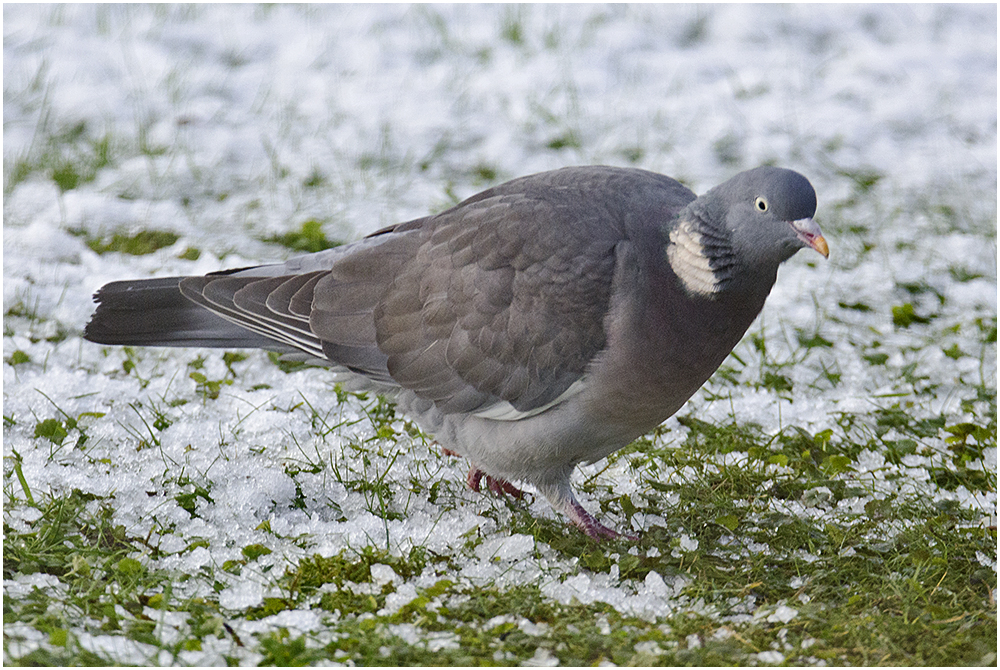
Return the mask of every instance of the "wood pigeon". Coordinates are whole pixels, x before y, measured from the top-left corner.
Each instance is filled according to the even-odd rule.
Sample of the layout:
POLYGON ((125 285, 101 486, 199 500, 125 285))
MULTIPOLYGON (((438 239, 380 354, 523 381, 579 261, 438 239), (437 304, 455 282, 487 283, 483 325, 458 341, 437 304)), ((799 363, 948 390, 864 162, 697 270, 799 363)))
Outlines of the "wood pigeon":
POLYGON ((592 166, 564 168, 516 179, 488 189, 443 212, 385 228, 357 242, 275 264, 217 272, 204 276, 121 281, 107 284, 94 295, 98 306, 83 336, 102 344, 266 349, 333 368, 354 388, 371 390, 391 398, 448 452, 470 460, 469 486, 478 491, 483 480, 494 493, 522 494, 511 482, 528 482, 588 535, 596 539, 618 536, 581 507, 570 486, 570 474, 578 463, 597 461, 646 433, 676 412, 723 362, 761 310, 781 263, 806 246, 828 256, 828 245, 813 218, 817 204, 814 188, 802 174, 775 167, 761 167, 738 174, 700 197, 674 179, 639 169, 592 166))

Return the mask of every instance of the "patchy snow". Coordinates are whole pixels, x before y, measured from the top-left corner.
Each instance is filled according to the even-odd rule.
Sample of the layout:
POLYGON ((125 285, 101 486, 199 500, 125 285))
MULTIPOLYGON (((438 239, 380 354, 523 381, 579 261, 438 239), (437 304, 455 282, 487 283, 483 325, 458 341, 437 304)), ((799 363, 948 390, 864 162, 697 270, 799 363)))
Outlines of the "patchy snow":
MULTIPOLYGON (((163 557, 141 561, 186 575, 244 557, 243 548, 259 544, 271 549, 235 574, 217 570, 220 593, 198 579, 175 584, 175 594, 216 598, 221 608, 246 609, 273 595, 274 579, 303 557, 372 545, 403 556, 415 545, 452 556, 464 584, 541 584, 544 595, 560 602, 602 602, 650 620, 678 611, 709 612, 679 595, 685 583, 650 571, 643 582, 587 572, 525 535, 509 534, 507 505, 464 488, 464 463, 407 434, 401 416, 391 424, 399 440, 378 440, 366 415, 374 401, 336 404, 329 373, 317 368, 285 374, 258 352, 232 365, 237 377, 212 400, 198 393, 191 371, 217 381, 229 376, 219 351, 105 348, 81 340, 96 288, 117 279, 188 274, 282 259, 292 252, 263 240, 317 219, 330 239, 353 240, 386 225, 437 210, 496 181, 572 164, 634 165, 676 176, 700 193, 740 171, 769 161, 806 173, 819 193, 818 219, 832 248, 830 261, 803 252, 787 263, 752 335, 766 344, 766 360, 747 337, 726 365, 739 381, 753 380, 778 363, 792 390, 783 393, 715 379, 679 413, 712 422, 754 422, 770 435, 792 425, 814 432, 836 428, 838 415, 891 407, 904 394, 914 415, 968 422, 969 387, 996 388, 996 348, 982 337, 996 317, 996 7, 992 5, 834 6, 643 6, 279 6, 4 5, 4 520, 16 530, 34 521, 11 465, 15 452, 34 497, 77 490, 114 501, 115 522, 158 548, 163 557), (174 232, 178 242, 148 255, 96 254, 84 240, 143 229, 174 232), (52 172, 65 161, 84 166, 104 140, 112 160, 67 191, 57 187, 52 172), (79 422, 59 444, 34 436, 37 422, 70 417, 79 422), (930 323, 895 328, 892 308, 908 303, 930 323), (502 25, 512 16, 522 18, 520 38, 502 39, 502 25), (800 342, 816 333, 829 343, 804 350, 800 342), (37 166, 23 181, 11 176, 18 164, 37 166), (467 539, 486 537, 473 551, 458 551, 467 539), (202 251, 197 260, 182 259, 188 247, 202 251)), ((928 463, 945 463, 944 432, 924 444, 940 455, 912 454, 897 468, 875 451, 862 451, 854 474, 877 498, 893 492, 928 492, 995 517, 995 494, 935 490, 926 481, 928 463)), ((381 565, 371 571, 377 584, 394 584, 385 609, 394 613, 438 578, 429 574, 406 580, 381 565)), ((127 663, 152 662, 157 650, 120 638, 81 634, 81 644, 127 663)), ((642 482, 624 459, 580 469, 624 494, 639 492, 642 482)), ((238 627, 239 632, 319 626, 310 612, 288 612, 238 627)), ((806 517, 832 513, 818 490, 809 501, 774 501, 773 509, 806 517)), ((59 585, 40 575, 3 583, 6 598, 59 585)), ((36 632, 17 623, 11 658, 43 642, 36 632)), ((179 660, 189 664, 221 663, 221 649, 206 647, 179 660)), ((631 521, 638 531, 664 523, 661 516, 636 514, 631 521)), ((421 641, 432 649, 451 648, 457 641, 447 634, 421 641)), ((688 431, 673 418, 665 440, 683 440, 688 431)), ((797 611, 781 605, 768 619, 789 622, 797 611)), ((529 503, 535 516, 556 517, 541 499, 529 503)), ((996 449, 986 449, 981 467, 996 472, 996 449)), ((681 481, 697 472, 659 472, 662 481, 681 481)), ((764 651, 760 663, 782 663, 782 652, 764 651)), ((698 540, 682 534, 678 550, 694 551, 698 540)), ((559 662, 540 647, 533 664, 559 662)), ((403 625, 394 632, 406 640, 417 634, 403 625)))

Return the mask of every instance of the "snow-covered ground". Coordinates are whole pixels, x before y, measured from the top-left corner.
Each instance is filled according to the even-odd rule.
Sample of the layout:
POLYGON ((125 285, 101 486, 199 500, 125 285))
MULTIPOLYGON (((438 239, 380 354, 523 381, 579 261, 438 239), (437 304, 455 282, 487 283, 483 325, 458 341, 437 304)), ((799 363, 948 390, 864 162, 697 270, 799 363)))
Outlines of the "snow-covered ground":
MULTIPOLYGON (((286 374, 260 353, 232 364, 236 376, 215 399, 204 398, 189 375, 196 370, 212 381, 231 377, 220 351, 106 349, 80 339, 98 286, 123 278, 192 274, 285 258, 293 252, 265 240, 319 220, 327 237, 345 241, 446 206, 504 179, 572 164, 634 165, 677 177, 700 193, 743 169, 769 162, 801 171, 815 184, 831 259, 803 252, 786 264, 754 333, 767 343, 767 359, 745 341, 728 364, 742 383, 709 382, 724 402, 701 393, 682 411, 708 421, 753 421, 769 432, 794 424, 813 432, 836 427, 836 417, 905 401, 913 415, 965 422, 976 388, 996 389, 996 344, 983 341, 996 322, 997 68, 996 5, 788 6, 639 6, 148 6, 4 5, 3 439, 5 524, 18 529, 33 520, 11 466, 15 450, 34 496, 80 490, 114 501, 116 523, 159 546, 157 567, 188 574, 241 557, 242 548, 260 542, 274 551, 237 576, 220 570, 222 608, 244 609, 271 595, 272 577, 302 556, 373 544, 401 553, 413 545, 448 554, 455 539, 478 528, 488 538, 472 555, 457 554, 464 580, 502 585, 541 579, 565 561, 504 529, 505 506, 463 488, 464 466, 401 430, 399 440, 375 440, 370 420, 324 434, 321 426, 365 418, 361 402, 337 405, 327 371, 314 369, 286 374), (85 242, 145 229, 174 232, 178 242, 149 255, 97 254, 85 242), (344 481, 383 481, 393 494, 391 520, 379 515, 380 503, 344 481), (34 435, 39 421, 70 417, 79 423, 59 445, 34 435), (784 393, 750 384, 766 366, 797 362, 779 369, 792 384, 784 393), (176 498, 199 487, 211 493, 194 497, 194 516, 176 498), (58 184, 61 165, 91 175, 58 184), (806 350, 800 342, 814 334, 829 343, 806 350), (439 480, 445 504, 426 493, 439 480)), ((555 600, 604 601, 641 616, 665 615, 678 607, 677 586, 651 572, 641 589, 608 575, 580 575, 542 587, 555 600)), ((619 494, 634 492, 640 481, 623 460, 604 473, 619 494)), ((995 513, 995 495, 943 492, 987 514, 995 513)), ((432 575, 400 584, 390 607, 400 608, 432 575)), ((192 579, 174 586, 195 596, 206 584, 192 579)), ((285 625, 321 626, 309 611, 285 625)), ((667 440, 680 440, 686 431, 672 418, 667 440)), ((996 472, 995 449, 988 449, 982 466, 996 472)), ((28 587, 5 581, 6 596, 28 587)), ((554 515, 540 499, 531 512, 554 515)))

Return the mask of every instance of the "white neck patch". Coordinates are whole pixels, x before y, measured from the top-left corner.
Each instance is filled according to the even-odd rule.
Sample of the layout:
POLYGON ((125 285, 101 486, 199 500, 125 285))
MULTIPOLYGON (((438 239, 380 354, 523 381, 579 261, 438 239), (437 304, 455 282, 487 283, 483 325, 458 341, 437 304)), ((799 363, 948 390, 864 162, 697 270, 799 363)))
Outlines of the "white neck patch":
POLYGON ((702 235, 687 221, 681 221, 669 235, 670 242, 666 249, 667 260, 674 272, 682 282, 689 293, 707 297, 711 297, 719 291, 721 283, 711 265, 702 243, 702 235))

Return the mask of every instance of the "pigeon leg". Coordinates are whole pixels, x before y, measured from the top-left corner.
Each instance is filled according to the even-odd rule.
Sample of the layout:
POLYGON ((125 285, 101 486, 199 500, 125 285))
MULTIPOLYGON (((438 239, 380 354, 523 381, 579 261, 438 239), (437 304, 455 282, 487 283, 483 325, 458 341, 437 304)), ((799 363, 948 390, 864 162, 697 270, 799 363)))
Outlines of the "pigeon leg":
MULTIPOLYGON (((639 537, 630 533, 621 533, 604 525, 585 509, 576 499, 571 490, 557 485, 555 496, 547 496, 555 508, 565 514, 573 524, 580 528, 585 534, 595 540, 623 538, 633 541, 638 541, 639 537)), ((467 484, 471 490, 479 492, 484 477, 489 490, 498 496, 509 495, 517 499, 523 499, 525 493, 504 479, 489 475, 474 465, 470 467, 467 479, 467 484)))

